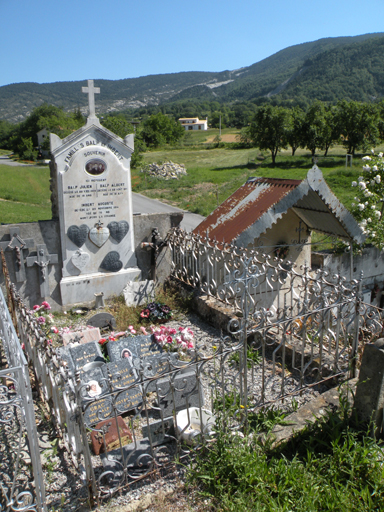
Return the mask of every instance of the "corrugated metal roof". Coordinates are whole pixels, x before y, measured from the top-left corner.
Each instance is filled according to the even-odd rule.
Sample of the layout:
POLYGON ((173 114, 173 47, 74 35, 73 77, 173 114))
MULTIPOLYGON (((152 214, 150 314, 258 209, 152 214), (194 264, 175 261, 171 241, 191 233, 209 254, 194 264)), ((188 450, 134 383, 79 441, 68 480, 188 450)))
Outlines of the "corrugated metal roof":
POLYGON ((268 178, 256 177, 258 178, 251 178, 207 217, 204 221, 195 228, 194 232, 205 236, 208 230, 208 237, 220 241, 230 242, 237 237, 245 230, 256 222, 266 212, 300 184, 302 180, 292 180, 268 178))
POLYGON ((312 229, 346 238, 351 238, 360 243, 364 242, 365 237, 353 216, 340 202, 327 185, 319 168, 315 166, 308 172, 306 180, 294 180, 267 178, 251 178, 194 229, 194 233, 200 233, 218 241, 230 242, 235 239, 241 246, 246 246, 273 226, 290 208, 312 229))

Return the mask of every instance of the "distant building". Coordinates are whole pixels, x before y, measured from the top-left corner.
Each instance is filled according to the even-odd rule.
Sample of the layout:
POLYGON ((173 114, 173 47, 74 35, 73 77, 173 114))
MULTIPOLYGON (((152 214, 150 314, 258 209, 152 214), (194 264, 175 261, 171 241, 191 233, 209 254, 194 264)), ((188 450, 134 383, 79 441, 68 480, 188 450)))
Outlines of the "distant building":
POLYGON ((199 120, 199 118, 179 118, 179 121, 186 131, 191 130, 201 130, 206 131, 208 128, 208 117, 204 120, 199 120))

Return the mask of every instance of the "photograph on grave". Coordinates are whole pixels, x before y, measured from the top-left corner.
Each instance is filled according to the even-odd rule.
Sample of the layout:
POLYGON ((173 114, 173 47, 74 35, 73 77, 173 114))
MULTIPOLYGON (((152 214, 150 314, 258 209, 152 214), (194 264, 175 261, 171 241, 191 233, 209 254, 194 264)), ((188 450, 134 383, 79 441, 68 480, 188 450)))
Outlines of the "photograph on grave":
POLYGON ((136 260, 134 243, 130 162, 133 151, 133 134, 128 135, 124 140, 103 127, 94 112, 94 94, 98 89, 93 86, 93 81, 89 80, 88 87, 82 89, 89 94, 89 116, 86 125, 64 139, 60 139, 57 135, 51 134, 51 147, 52 157, 51 174, 53 194, 59 199, 57 207, 59 219, 63 266, 60 287, 63 305, 94 301, 94 294, 103 291, 106 298, 121 294, 128 281, 136 281, 140 275, 136 260))

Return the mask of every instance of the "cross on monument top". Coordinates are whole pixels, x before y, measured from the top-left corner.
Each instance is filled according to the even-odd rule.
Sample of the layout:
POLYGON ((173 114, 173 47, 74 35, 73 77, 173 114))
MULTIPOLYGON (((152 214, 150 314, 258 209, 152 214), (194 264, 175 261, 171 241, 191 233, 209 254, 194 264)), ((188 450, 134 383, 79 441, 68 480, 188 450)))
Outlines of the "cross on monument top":
POLYGON ((88 93, 89 113, 89 118, 96 118, 95 109, 95 99, 94 94, 96 94, 100 93, 100 88, 98 87, 94 87, 94 80, 88 80, 88 86, 86 87, 82 87, 82 92, 84 93, 88 93))

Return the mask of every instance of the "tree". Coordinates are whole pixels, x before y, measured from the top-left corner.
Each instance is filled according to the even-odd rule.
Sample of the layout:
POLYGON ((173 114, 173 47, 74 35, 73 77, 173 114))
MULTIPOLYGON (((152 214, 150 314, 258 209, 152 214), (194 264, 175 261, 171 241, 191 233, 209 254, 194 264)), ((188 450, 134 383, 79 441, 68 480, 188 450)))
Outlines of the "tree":
POLYGON ((377 155, 367 156, 363 157, 364 164, 362 176, 359 177, 357 182, 353 180, 352 186, 356 188, 356 194, 355 201, 352 205, 352 212, 358 221, 360 226, 367 235, 370 242, 381 250, 384 248, 384 229, 383 216, 384 204, 383 200, 384 196, 384 163, 383 152, 377 155))
POLYGON ((320 136, 320 149, 324 151, 324 156, 327 156, 328 151, 331 146, 340 138, 340 133, 338 121, 337 110, 333 107, 325 107, 324 114, 324 123, 322 124, 322 128, 320 136))
POLYGON ((267 105, 258 108, 253 121, 248 130, 249 137, 254 145, 259 147, 261 150, 266 149, 271 151, 272 161, 274 167, 277 152, 287 147, 287 137, 290 126, 291 118, 288 110, 282 107, 267 105))
POLYGON ((319 101, 315 101, 308 109, 305 115, 303 126, 303 133, 302 145, 311 151, 313 157, 316 153, 316 149, 322 147, 323 137, 326 122, 325 117, 325 108, 323 103, 319 101))
POLYGON ((160 146, 169 143, 174 143, 181 139, 186 132, 179 122, 169 118, 169 117, 159 112, 159 113, 151 116, 142 124, 141 133, 142 138, 146 145, 154 147, 160 146))
POLYGON ((19 156, 21 159, 33 161, 36 160, 37 156, 37 151, 33 149, 35 148, 33 146, 33 142, 31 138, 22 138, 21 143, 19 147, 19 156))
POLYGON ((116 116, 110 116, 106 117, 101 120, 101 124, 106 128, 123 139, 129 134, 134 132, 134 129, 131 123, 130 123, 121 115, 116 116))
POLYGON ((365 150, 370 147, 374 147, 377 143, 379 138, 379 120, 380 116, 378 108, 374 105, 364 104, 354 101, 348 102, 344 100, 337 104, 337 117, 343 145, 347 150, 348 154, 354 155, 356 150, 361 149, 365 150))
POLYGON ((304 111, 299 107, 295 107, 290 110, 291 118, 291 122, 290 126, 287 131, 287 143, 291 146, 292 150, 292 156, 294 156, 296 151, 299 147, 303 146, 303 127, 304 123, 305 115, 304 111))

